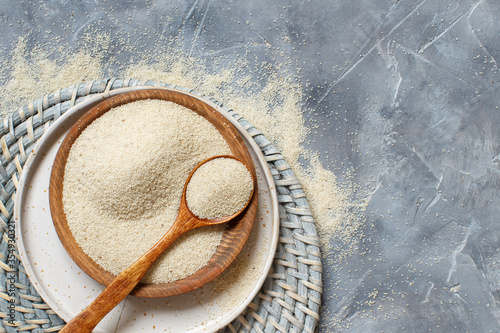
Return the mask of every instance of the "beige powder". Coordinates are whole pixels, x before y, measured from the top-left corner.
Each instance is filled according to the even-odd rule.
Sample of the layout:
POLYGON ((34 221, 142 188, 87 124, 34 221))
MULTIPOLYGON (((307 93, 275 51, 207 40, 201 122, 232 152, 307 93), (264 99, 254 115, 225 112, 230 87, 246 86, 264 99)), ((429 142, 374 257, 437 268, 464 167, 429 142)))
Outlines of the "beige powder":
MULTIPOLYGON (((12 54, 12 58, 8 60, 11 69, 9 77, 0 94, 0 107, 3 112, 11 112, 30 101, 38 98, 55 90, 91 80, 102 78, 103 72, 101 63, 102 55, 90 52, 90 50, 85 49, 73 54, 67 54, 66 48, 57 48, 51 52, 60 55, 64 55, 62 61, 53 61, 49 60, 51 55, 40 45, 33 50, 28 50, 26 44, 26 39, 20 37, 12 54)), ((100 41, 103 45, 108 43, 108 38, 104 38, 100 41)), ((6 63, 1 67, 7 67, 6 63)))
POLYGON ((202 165, 196 170, 187 186, 186 195, 186 201, 190 211, 200 218, 209 219, 214 219, 232 215, 243 209, 249 200, 253 189, 253 180, 251 175, 244 164, 234 159, 226 158, 216 158, 202 165))
MULTIPOLYGON (((229 148, 220 134, 208 121, 186 108, 171 102, 156 100, 147 100, 127 104, 110 110, 87 127, 75 142, 68 157, 63 186, 63 203, 69 226, 77 242, 90 257, 107 271, 118 274, 149 249, 165 234, 176 218, 185 181, 195 165, 207 158, 215 155, 230 154, 229 148)), ((224 225, 195 230, 184 236, 170 247, 144 278, 142 282, 157 283, 168 282, 189 276, 205 265, 215 252, 222 236, 224 225)))

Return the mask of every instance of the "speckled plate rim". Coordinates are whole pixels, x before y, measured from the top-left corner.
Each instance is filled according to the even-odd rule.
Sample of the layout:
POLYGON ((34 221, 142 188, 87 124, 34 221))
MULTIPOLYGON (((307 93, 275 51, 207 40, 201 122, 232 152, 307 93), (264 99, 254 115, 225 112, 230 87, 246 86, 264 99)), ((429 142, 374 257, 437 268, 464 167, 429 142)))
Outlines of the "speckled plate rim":
POLYGON ((214 332, 226 326, 239 316, 247 307, 257 294, 263 285, 272 266, 279 238, 279 230, 280 224, 277 194, 273 178, 260 148, 250 135, 237 120, 221 107, 209 100, 183 90, 172 88, 140 86, 141 87, 133 87, 121 88, 98 94, 92 96, 70 108, 54 122, 40 139, 36 143, 32 153, 27 159, 20 179, 15 201, 14 212, 14 218, 16 222, 16 234, 18 251, 25 268, 27 274, 32 281, 33 286, 48 305, 63 319, 67 321, 71 318, 66 311, 50 298, 43 288, 41 283, 35 278, 35 274, 30 264, 30 260, 25 250, 22 229, 22 222, 20 221, 21 211, 21 198, 23 198, 26 179, 29 175, 29 170, 35 159, 38 151, 43 148, 47 140, 55 131, 59 130, 58 125, 62 123, 74 113, 89 106, 121 93, 138 90, 155 89, 175 90, 182 93, 190 95, 208 104, 222 114, 227 120, 233 124, 244 138, 257 157, 259 163, 262 167, 266 181, 271 191, 269 193, 272 205, 272 235, 269 245, 268 254, 265 260, 262 271, 253 288, 239 306, 206 324, 202 328, 190 330, 190 332, 214 332))

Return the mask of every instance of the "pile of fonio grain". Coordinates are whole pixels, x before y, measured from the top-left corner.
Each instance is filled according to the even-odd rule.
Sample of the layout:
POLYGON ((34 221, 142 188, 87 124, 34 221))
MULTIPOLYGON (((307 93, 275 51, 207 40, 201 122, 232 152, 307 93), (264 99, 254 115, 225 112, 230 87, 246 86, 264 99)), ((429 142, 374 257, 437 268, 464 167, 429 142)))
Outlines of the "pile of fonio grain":
POLYGON ((198 168, 194 173, 187 186, 186 193, 186 200, 188 208, 195 216, 205 219, 215 219, 220 218, 234 214, 242 210, 250 199, 253 188, 253 178, 245 165, 237 160, 228 158, 216 158, 205 163, 198 168))
POLYGON ((256 68, 244 58, 215 71, 206 66, 204 60, 186 54, 177 47, 161 52, 153 50, 147 53, 131 49, 139 61, 131 61, 132 65, 125 68, 116 62, 110 54, 104 61, 111 40, 108 35, 94 33, 80 51, 69 54, 66 48, 54 48, 50 54, 41 46, 27 51, 25 39, 20 39, 10 59, 5 60, 4 68, 10 68, 10 73, 3 75, 3 88, 0 92, 0 106, 4 114, 12 111, 24 103, 60 88, 91 80, 98 80, 108 76, 137 78, 164 82, 192 88, 216 99, 238 112, 265 134, 280 150, 300 180, 306 192, 308 201, 316 221, 322 244, 323 255, 329 256, 332 236, 343 242, 354 242, 352 237, 358 230, 363 221, 358 217, 365 207, 365 203, 355 199, 353 194, 356 190, 353 184, 340 184, 334 173, 321 164, 318 153, 304 148, 303 144, 309 131, 304 122, 303 112, 301 108, 302 96, 302 87, 292 75, 288 75, 284 69, 265 64, 256 68), (308 161, 307 167, 298 162, 301 157, 308 161), (48 60, 57 54, 58 61, 48 60), (264 76, 266 80, 255 80, 264 76))
MULTIPOLYGON (((144 100, 125 104, 110 110, 90 124, 80 135, 71 148, 66 165, 63 186, 63 202, 69 228, 83 251, 105 270, 117 275, 150 249, 171 227, 178 214, 183 188, 188 175, 198 163, 215 155, 227 155, 231 152, 223 137, 209 121, 181 105, 161 100, 144 100)), ((167 249, 143 278, 143 283, 163 283, 178 280, 191 275, 204 266, 214 254, 222 237, 224 225, 215 225, 210 227, 195 229, 185 234, 167 249)), ((242 167, 244 172, 249 173, 242 163, 232 159, 214 159, 216 165, 205 164, 200 177, 195 173, 188 187, 194 194, 196 212, 200 212, 209 218, 214 214, 230 215, 241 207, 241 202, 248 200, 248 178, 240 184, 238 174, 227 172, 226 164, 219 162, 226 160, 237 163, 242 167), (215 211, 210 204, 209 189, 231 196, 233 200, 219 201, 215 211), (207 181, 213 185, 218 177, 225 180, 223 188, 206 186, 207 181), (208 194, 200 198, 197 193, 208 194)))

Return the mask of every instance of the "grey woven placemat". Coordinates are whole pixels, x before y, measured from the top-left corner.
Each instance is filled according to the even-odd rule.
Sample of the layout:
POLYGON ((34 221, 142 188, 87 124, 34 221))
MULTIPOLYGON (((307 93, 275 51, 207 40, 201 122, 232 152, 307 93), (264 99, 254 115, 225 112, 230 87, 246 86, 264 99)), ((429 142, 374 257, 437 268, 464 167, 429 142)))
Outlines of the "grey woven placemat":
POLYGON ((318 238, 314 222, 304 193, 300 183, 279 151, 267 140, 265 136, 241 116, 214 100, 194 91, 156 81, 111 78, 79 84, 68 88, 58 90, 26 105, 11 113, 0 122, 0 142, 2 150, 0 169, 2 184, 0 191, 0 227, 2 236, 0 240, 0 332, 58 332, 65 323, 41 298, 31 284, 15 247, 13 211, 15 192, 28 153, 36 142, 57 118, 73 106, 90 96, 123 87, 148 86, 169 87, 183 90, 208 99, 224 108, 248 131, 263 152, 274 179, 277 188, 280 214, 280 238, 272 269, 262 289, 244 312, 221 332, 313 332, 318 324, 322 287, 322 265, 318 238))

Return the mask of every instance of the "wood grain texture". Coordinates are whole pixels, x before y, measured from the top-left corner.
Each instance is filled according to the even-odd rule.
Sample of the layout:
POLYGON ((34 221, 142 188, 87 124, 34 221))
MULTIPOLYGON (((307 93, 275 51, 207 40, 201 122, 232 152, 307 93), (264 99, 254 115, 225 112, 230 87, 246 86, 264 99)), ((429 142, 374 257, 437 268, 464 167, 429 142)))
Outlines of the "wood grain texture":
POLYGON ((94 120, 112 108, 135 101, 149 99, 160 99, 174 102, 190 109, 206 119, 219 131, 231 149, 231 154, 248 166, 254 180, 254 194, 245 210, 228 224, 216 252, 207 264, 191 276, 173 282, 161 284, 138 284, 130 294, 141 297, 164 297, 176 295, 191 291, 211 281, 227 268, 240 252, 249 236, 256 216, 258 205, 258 194, 255 170, 251 156, 242 138, 234 126, 223 116, 218 112, 216 106, 212 106, 195 96, 175 89, 144 89, 117 95, 107 99, 90 110, 71 128, 60 147, 53 164, 49 189, 49 202, 54 225, 60 240, 68 253, 81 269, 97 281, 107 286, 111 283, 115 276, 101 268, 81 249, 70 231, 64 212, 62 200, 62 186, 66 161, 72 145, 84 129, 94 120))

